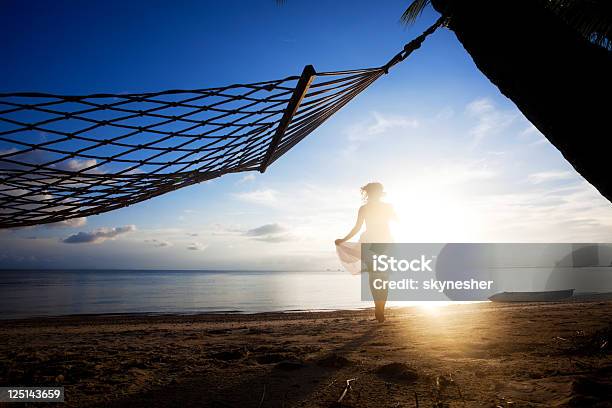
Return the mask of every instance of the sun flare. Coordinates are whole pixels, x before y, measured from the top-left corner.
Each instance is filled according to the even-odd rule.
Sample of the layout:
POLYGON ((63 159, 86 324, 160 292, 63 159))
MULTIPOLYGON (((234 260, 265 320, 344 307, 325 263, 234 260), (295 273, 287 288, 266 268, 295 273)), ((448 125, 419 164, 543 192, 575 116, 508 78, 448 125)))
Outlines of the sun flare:
POLYGON ((418 183, 423 185, 409 187, 404 185, 389 188, 388 201, 394 205, 398 219, 393 231, 397 242, 446 242, 461 241, 468 242, 477 239, 481 232, 480 219, 466 197, 459 192, 437 187, 434 179, 432 181, 418 183), (413 195, 411 191, 419 192, 413 195))

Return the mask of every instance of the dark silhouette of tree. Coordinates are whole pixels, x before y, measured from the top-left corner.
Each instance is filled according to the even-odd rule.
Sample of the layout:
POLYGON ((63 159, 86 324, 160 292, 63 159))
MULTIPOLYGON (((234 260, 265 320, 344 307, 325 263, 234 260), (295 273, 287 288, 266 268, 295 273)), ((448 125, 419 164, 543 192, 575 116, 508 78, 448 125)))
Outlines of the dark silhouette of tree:
POLYGON ((401 18, 408 23, 413 22, 429 4, 448 18, 447 24, 473 59, 476 65, 503 94, 511 99, 532 124, 557 148, 578 172, 612 202, 612 180, 610 172, 612 152, 609 148, 612 135, 612 112, 610 108, 612 93, 612 1, 603 0, 415 0, 401 18))

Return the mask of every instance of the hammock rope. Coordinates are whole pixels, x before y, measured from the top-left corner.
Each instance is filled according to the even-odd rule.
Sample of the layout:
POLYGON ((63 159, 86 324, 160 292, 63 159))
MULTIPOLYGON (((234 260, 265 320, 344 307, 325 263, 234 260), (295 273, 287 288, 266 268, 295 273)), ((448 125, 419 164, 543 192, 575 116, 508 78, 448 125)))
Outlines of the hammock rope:
POLYGON ((169 90, 160 92, 132 94, 98 94, 74 96, 39 93, 0 93, 0 228, 11 228, 56 222, 103 213, 230 173, 253 171, 263 172, 273 163, 392 67, 412 53, 443 22, 442 18, 408 44, 386 64, 377 68, 317 73, 311 65, 306 66, 301 75, 270 81, 194 90, 169 90))

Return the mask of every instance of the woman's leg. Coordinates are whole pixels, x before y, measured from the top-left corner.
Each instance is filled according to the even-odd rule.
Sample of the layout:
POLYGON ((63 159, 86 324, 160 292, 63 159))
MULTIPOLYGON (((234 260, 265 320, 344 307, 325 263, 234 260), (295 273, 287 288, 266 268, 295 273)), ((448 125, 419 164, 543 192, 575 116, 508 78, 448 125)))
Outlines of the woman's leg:
POLYGON ((381 288, 381 282, 376 282, 376 287, 374 282, 378 279, 386 280, 385 279, 386 274, 384 274, 369 272, 369 284, 371 293, 374 300, 375 308, 375 316, 379 322, 383 322, 385 319, 384 315, 385 311, 385 306, 387 299, 388 295, 388 291, 387 287, 381 288))
POLYGON ((362 257, 363 261, 363 266, 366 269, 369 276, 369 287, 374 301, 375 309, 375 316, 378 321, 381 322, 385 321, 384 314, 384 309, 388 294, 387 288, 379 281, 376 279, 386 280, 386 274, 384 273, 374 271, 372 260, 373 255, 379 254, 379 244, 369 243, 361 246, 362 254, 366 255, 362 257))

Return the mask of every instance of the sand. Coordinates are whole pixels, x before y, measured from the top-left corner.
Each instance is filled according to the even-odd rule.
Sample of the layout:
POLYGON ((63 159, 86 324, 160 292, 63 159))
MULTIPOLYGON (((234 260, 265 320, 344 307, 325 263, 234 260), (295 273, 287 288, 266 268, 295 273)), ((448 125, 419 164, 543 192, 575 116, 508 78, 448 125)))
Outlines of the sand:
POLYGON ((608 337, 612 331, 612 301, 589 302, 503 305, 489 303, 428 308, 392 309, 385 324, 374 322, 372 310, 281 314, 233 315, 229 314, 186 316, 104 315, 1 321, 0 385, 61 385, 65 386, 66 406, 75 407, 191 407, 416 407, 443 407, 612 407, 612 355, 608 337))

